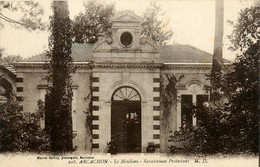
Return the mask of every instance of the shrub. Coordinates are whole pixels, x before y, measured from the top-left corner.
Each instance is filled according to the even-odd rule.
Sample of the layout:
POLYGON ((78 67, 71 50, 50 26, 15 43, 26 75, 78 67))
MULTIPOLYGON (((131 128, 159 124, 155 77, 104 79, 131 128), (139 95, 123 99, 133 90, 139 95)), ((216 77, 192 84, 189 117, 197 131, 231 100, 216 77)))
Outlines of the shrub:
POLYGON ((40 128, 39 121, 43 116, 42 112, 43 110, 43 106, 40 100, 38 104, 39 109, 34 113, 30 114, 31 113, 23 113, 19 104, 19 102, 15 96, 16 95, 11 95, 11 96, 6 103, 0 105, 0 152, 37 152, 48 151, 50 147, 49 141, 49 137, 46 135, 45 131, 40 128))

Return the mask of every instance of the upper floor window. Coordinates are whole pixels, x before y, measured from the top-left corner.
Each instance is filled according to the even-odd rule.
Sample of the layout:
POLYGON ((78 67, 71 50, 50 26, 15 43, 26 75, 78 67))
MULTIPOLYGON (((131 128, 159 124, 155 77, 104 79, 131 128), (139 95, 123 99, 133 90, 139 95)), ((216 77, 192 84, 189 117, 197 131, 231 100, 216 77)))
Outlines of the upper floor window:
POLYGON ((123 46, 128 47, 132 44, 133 39, 133 35, 132 37, 131 33, 127 32, 126 32, 122 33, 122 35, 120 37, 120 41, 123 46))

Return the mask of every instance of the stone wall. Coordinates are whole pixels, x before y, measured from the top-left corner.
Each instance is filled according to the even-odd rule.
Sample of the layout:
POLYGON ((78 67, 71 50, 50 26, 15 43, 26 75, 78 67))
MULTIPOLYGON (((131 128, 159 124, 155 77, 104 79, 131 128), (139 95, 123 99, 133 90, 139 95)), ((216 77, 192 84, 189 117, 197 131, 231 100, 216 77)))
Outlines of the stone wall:
MULTIPOLYGON (((171 105, 171 109, 169 111, 163 111, 165 108, 161 102, 161 137, 160 135, 161 143, 161 152, 166 152, 170 144, 168 141, 170 135, 174 135, 174 132, 180 130, 182 118, 181 117, 181 95, 192 95, 192 104, 196 104, 196 100, 197 95, 208 95, 208 93, 204 87, 210 84, 210 83, 206 74, 210 74, 210 66, 201 66, 191 67, 176 66, 178 65, 169 67, 165 66, 161 71, 161 86, 168 86, 169 82, 166 76, 173 77, 173 75, 176 79, 176 83, 175 88, 177 92, 176 97, 176 102, 171 105), (168 112, 168 116, 171 118, 164 118, 164 113, 168 112), (163 125, 168 125, 168 127, 163 125)), ((193 117, 192 123, 196 126, 196 117, 193 117)), ((161 92, 161 101, 164 94, 166 92, 161 92)), ((165 104, 168 105, 170 104, 165 104)))
MULTIPOLYGON (((84 151, 91 152, 91 141, 88 140, 86 136, 86 113, 85 113, 88 109, 90 100, 88 97, 90 93, 90 78, 91 72, 89 69, 85 69, 79 68, 76 73, 72 74, 73 84, 73 94, 72 109, 73 125, 73 129, 75 137, 73 140, 73 147, 75 147, 80 151, 84 151)), ((24 81, 16 83, 17 85, 17 92, 19 96, 23 97, 22 105, 24 112, 35 112, 37 109, 37 101, 41 99, 44 101, 47 87, 47 80, 46 82, 47 71, 40 67, 35 68, 29 66, 25 68, 18 68, 17 71, 19 77, 24 81)), ((42 128, 44 128, 44 121, 41 121, 42 128)))
MULTIPOLYGON (((104 69, 100 68, 98 69, 94 69, 93 76, 97 82, 93 82, 93 87, 98 87, 100 92, 94 92, 93 96, 98 97, 99 100, 93 102, 94 109, 93 114, 94 116, 98 116, 99 119, 92 122, 95 127, 92 134, 100 136, 93 140, 93 145, 94 151, 103 152, 107 152, 107 144, 111 139, 111 99, 114 92, 117 89, 124 86, 128 86, 134 88, 140 94, 141 98, 141 108, 142 118, 141 122, 142 148, 142 152, 145 152, 146 147, 148 142, 154 142, 159 145, 159 139, 157 136, 160 134, 159 129, 154 129, 154 119, 155 113, 158 117, 159 111, 154 111, 155 106, 159 107, 159 101, 153 99, 159 98, 159 92, 154 92, 154 87, 159 87, 159 82, 153 82, 154 78, 159 79, 159 69, 143 69, 139 68, 133 69, 124 68, 112 69, 104 69)), ((157 124, 159 126, 159 119, 157 124)))

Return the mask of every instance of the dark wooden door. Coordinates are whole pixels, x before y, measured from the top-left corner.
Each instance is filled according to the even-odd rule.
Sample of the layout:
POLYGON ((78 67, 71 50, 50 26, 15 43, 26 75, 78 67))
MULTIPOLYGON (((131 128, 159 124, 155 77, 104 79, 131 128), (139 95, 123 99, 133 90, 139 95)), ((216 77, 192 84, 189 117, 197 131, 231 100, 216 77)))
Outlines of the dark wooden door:
POLYGON ((140 101, 113 101, 112 103, 111 118, 111 137, 116 143, 117 152, 141 152, 141 105, 140 101))

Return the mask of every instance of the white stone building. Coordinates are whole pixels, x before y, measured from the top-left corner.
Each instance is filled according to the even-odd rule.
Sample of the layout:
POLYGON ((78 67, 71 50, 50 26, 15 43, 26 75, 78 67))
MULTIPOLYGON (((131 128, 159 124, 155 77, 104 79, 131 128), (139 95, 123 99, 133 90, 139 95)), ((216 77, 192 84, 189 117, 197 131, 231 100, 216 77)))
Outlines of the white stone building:
MULTIPOLYGON (((165 146, 163 138, 168 137, 163 134, 161 124, 163 116, 160 107, 161 91, 160 93, 161 76, 166 73, 182 78, 176 85, 178 101, 171 115, 172 121, 170 129, 175 131, 186 124, 196 125, 196 118, 189 113, 190 111, 185 111, 185 104, 199 104, 207 99, 205 85, 209 85, 206 75, 210 73, 212 59, 212 55, 201 50, 188 45, 165 45, 159 46, 153 41, 147 38, 141 37, 141 18, 133 13, 127 12, 122 12, 114 17, 112 21, 112 36, 108 38, 98 40, 96 44, 92 45, 74 43, 72 47, 72 56, 77 69, 73 76, 73 129, 75 136, 73 142, 73 146, 81 152, 107 152, 107 144, 113 138, 117 143, 117 150, 120 152, 145 152, 149 142, 153 142, 157 148, 163 151, 165 146), (89 108, 91 102, 93 111, 92 131, 93 141, 88 140, 85 124, 86 122, 86 114, 82 111, 87 111, 89 108), (90 94, 92 94, 92 99, 88 99, 90 94)), ((8 73, 6 79, 2 78, 0 84, 0 90, 4 91, 7 88, 2 83, 6 81, 12 85, 12 89, 24 100, 21 103, 24 112, 34 112, 37 107, 37 101, 40 99, 44 100, 44 96, 46 92, 47 84, 45 78, 48 72, 43 68, 47 58, 43 55, 37 55, 26 60, 15 64, 15 72, 4 67, 0 71, 2 73, 8 73)))

